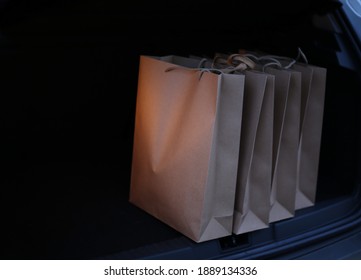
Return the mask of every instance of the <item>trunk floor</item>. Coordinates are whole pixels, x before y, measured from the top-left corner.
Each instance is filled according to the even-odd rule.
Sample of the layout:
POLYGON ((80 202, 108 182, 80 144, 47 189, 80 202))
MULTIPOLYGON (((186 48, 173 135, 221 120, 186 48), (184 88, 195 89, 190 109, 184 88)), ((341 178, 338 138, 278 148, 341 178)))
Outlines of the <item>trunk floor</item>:
POLYGON ((11 234, 5 239, 7 242, 6 249, 2 251, 7 259, 91 259, 175 238, 179 236, 177 232, 128 202, 129 185, 121 184, 114 173, 102 167, 103 171, 83 163, 67 163, 61 164, 53 164, 32 166, 28 171, 17 177, 17 184, 7 196, 12 198, 8 208, 8 216, 12 217, 9 224, 11 234))

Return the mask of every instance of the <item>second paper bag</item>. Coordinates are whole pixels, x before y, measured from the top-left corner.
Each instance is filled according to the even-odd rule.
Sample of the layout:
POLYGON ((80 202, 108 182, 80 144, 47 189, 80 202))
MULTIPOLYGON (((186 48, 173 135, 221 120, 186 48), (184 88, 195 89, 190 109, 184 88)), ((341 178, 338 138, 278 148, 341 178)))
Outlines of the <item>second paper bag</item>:
POLYGON ((246 80, 245 85, 244 112, 242 123, 242 129, 240 147, 240 151, 237 186, 235 206, 235 215, 233 229, 234 233, 239 234, 256 230, 268 227, 269 223, 270 201, 270 195, 272 172, 273 119, 274 117, 274 76, 259 72, 253 71, 245 71, 246 80))
POLYGON ((157 58, 142 56, 140 62, 137 100, 130 196, 131 202, 190 238, 197 242, 218 238, 232 233, 233 210, 237 173, 244 85, 244 75, 216 74, 209 71, 201 71, 187 67, 197 67, 197 60, 192 66, 192 60, 172 56, 157 58))

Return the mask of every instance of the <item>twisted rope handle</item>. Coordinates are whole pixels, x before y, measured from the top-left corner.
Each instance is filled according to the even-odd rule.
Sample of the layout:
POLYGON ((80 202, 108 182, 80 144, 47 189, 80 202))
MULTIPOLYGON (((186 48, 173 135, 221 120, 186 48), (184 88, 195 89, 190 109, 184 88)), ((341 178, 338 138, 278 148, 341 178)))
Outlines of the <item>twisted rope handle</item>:
POLYGON ((282 69, 289 69, 295 64, 300 61, 301 57, 303 59, 306 64, 308 64, 308 60, 301 48, 298 48, 298 53, 296 58, 292 59, 288 57, 278 56, 272 55, 258 56, 251 54, 244 54, 242 55, 253 59, 259 62, 264 61, 270 61, 270 62, 263 65, 263 72, 266 67, 272 66, 276 66, 282 69), (280 60, 288 61, 290 62, 286 65, 284 67, 280 61, 280 60))

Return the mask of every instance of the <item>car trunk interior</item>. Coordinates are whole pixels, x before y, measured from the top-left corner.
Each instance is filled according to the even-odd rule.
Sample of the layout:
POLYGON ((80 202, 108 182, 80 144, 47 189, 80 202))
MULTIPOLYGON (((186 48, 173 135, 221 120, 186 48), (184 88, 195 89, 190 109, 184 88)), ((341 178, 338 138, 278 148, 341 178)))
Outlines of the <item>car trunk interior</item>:
POLYGON ((303 1, 299 5, 290 0, 287 6, 271 1, 265 3, 238 1, 168 1, 165 5, 152 2, 140 3, 121 3, 89 1, 34 1, 31 5, 25 1, 9 1, 1 11, 0 40, 2 102, 4 151, 3 159, 6 164, 2 185, 4 245, 1 254, 5 259, 62 259, 217 258, 274 258, 291 248, 286 246, 292 240, 301 245, 311 232, 341 221, 353 215, 360 204, 360 97, 361 87, 359 54, 352 44, 335 2, 327 1, 303 1), (258 50, 273 54, 295 57, 300 46, 310 63, 327 68, 327 83, 316 206, 297 211, 294 218, 274 223, 267 229, 197 244, 128 202, 129 196, 139 55, 186 55, 213 56, 215 52, 233 53, 241 49, 258 50), (271 248, 276 245, 285 249, 279 251, 271 248))

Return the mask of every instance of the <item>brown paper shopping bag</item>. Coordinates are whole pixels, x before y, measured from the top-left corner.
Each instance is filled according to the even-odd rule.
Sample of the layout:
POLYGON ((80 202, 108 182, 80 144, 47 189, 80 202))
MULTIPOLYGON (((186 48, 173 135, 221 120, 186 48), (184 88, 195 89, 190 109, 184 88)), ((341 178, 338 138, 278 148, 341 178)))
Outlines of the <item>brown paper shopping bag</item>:
POLYGON ((297 63, 291 68, 302 73, 302 86, 301 109, 301 119, 299 145, 298 152, 297 179, 296 198, 296 210, 314 205, 316 195, 319 159, 322 131, 324 104, 326 85, 326 74, 327 70, 325 68, 304 64, 297 63))
POLYGON ((275 76, 274 133, 273 158, 273 170, 272 174, 271 199, 270 222, 282 220, 294 216, 295 209, 296 183, 299 137, 301 100, 301 73, 282 69, 278 69, 267 67, 265 71, 275 76))
POLYGON ((132 168, 130 196, 131 202, 165 223, 197 242, 218 238, 232 233, 232 226, 240 137, 244 84, 244 75, 217 74, 207 70, 202 71, 196 70, 198 61, 172 56, 157 58, 142 56, 140 62, 132 168))
MULTIPOLYGON (((245 75, 244 107, 243 111, 238 172, 235 203, 233 233, 238 234, 249 232, 268 227, 269 223, 270 203, 270 193, 272 173, 272 155, 274 111, 274 76, 263 72, 251 70, 255 65, 253 62, 242 56, 235 54, 229 56, 224 54, 218 53, 214 59, 212 64, 216 67, 225 70, 232 71, 236 69, 245 69, 240 72, 245 75)), ((239 75, 238 70, 233 75, 239 75)))
POLYGON ((239 234, 256 230, 268 227, 269 223, 270 201, 270 192, 272 172, 273 119, 274 117, 274 76, 267 74, 254 71, 246 71, 244 106, 240 146, 240 153, 238 171, 233 231, 235 234, 239 234))

